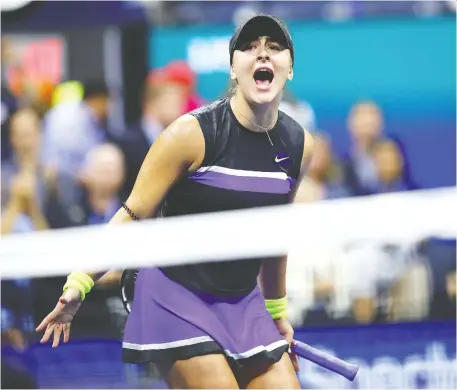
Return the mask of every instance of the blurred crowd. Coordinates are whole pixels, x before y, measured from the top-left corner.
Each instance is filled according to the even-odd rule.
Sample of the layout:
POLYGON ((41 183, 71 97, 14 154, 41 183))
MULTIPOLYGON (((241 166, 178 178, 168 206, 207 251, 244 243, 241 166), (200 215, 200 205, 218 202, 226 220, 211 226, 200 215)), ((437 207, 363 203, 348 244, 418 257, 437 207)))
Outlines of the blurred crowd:
MULTIPOLYGON (((179 116, 202 105, 202 100, 194 93, 195 77, 185 63, 177 61, 164 68, 150 73, 141 92, 143 97, 142 118, 121 132, 110 129, 107 120, 111 104, 109 90, 102 80, 90 80, 86 82, 72 81, 56 86, 49 94, 40 94, 41 83, 23 77, 17 84, 5 83, 2 87, 2 116, 1 205, 2 209, 1 228, 2 235, 100 224, 108 221, 128 196, 134 184, 138 172, 149 148, 161 131, 179 116)), ((63 278, 45 278, 32 280, 2 281, 2 330, 8 335, 14 329, 23 334, 32 332, 37 323, 53 306, 61 291, 63 278)), ((104 279, 89 301, 82 308, 74 334, 83 337, 100 335, 118 337, 123 324, 115 314, 109 330, 102 320, 112 312, 124 314, 119 298, 118 275, 104 279)), ((25 340, 8 336, 13 343, 20 346, 25 340)))
POLYGON ((288 265, 288 294, 291 301, 290 317, 294 325, 303 327, 328 325, 335 326, 378 323, 399 322, 451 319, 456 317, 456 274, 455 270, 456 248, 456 240, 432 237, 416 242, 393 243, 387 242, 353 242, 341 247, 329 246, 313 253, 303 253, 298 250, 288 256, 291 260, 288 265))
MULTIPOLYGON (((106 223, 130 193, 143 160, 150 146, 162 131, 179 116, 205 104, 195 91, 196 77, 185 62, 177 61, 151 72, 145 81, 142 93, 142 115, 139 121, 120 130, 110 128, 107 121, 111 98, 107 86, 100 80, 86 80, 67 82, 57 86, 22 75, 20 64, 8 68, 15 71, 2 82, 1 123, 2 150, 1 159, 1 235, 106 223)), ((315 259, 310 254, 299 254, 299 269, 291 275, 291 293, 294 325, 322 325, 445 318, 455 318, 455 243, 431 239, 404 247, 359 243, 315 259)), ((350 146, 344 155, 335 155, 329 134, 318 128, 312 107, 286 91, 280 108, 313 133, 315 140, 315 153, 306 176, 297 194, 298 202, 315 202, 324 200, 412 190, 416 189, 401 140, 390 136, 385 128, 382 109, 373 101, 355 101, 347 116, 347 129, 350 139, 350 146)), ((2 333, 5 342, 19 349, 24 348, 29 340, 36 340, 33 330, 54 305, 64 282, 64 278, 45 278, 30 280, 2 281, 2 333)), ((72 329, 73 337, 120 337, 125 315, 120 299, 116 277, 108 278, 97 287, 83 306, 72 329), (112 319, 107 326, 106 318, 112 319)), ((2 47, 2 61, 13 61, 7 47, 2 47)))

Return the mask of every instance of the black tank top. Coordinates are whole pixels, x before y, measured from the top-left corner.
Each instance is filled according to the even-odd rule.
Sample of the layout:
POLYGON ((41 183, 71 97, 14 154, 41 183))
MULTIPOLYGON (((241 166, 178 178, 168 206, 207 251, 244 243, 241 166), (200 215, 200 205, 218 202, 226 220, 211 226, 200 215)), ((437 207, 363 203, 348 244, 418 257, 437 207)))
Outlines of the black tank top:
MULTIPOLYGON (((298 123, 281 111, 277 123, 269 133, 274 146, 270 142, 266 133, 250 131, 238 122, 231 108, 229 98, 224 98, 190 113, 199 121, 205 140, 205 157, 199 170, 180 180, 170 191, 164 203, 162 213, 164 217, 277 205, 289 203, 292 184, 297 180, 300 170, 304 141, 304 130, 298 123), (285 153, 289 158, 289 166, 281 168, 274 160, 278 153, 285 153)), ((225 296, 246 296, 256 285, 262 258, 237 261, 227 261, 160 268, 169 278, 190 289, 225 296)), ((201 231, 202 247, 204 247, 205 232, 201 231)))

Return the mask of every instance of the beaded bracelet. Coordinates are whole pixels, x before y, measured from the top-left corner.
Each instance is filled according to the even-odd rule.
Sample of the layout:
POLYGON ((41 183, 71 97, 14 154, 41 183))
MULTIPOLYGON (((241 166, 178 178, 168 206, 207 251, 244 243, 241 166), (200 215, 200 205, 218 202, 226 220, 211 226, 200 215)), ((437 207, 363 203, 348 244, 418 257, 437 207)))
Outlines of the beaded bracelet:
POLYGON ((122 203, 122 206, 132 219, 132 220, 137 221, 139 220, 138 216, 124 203, 122 203))

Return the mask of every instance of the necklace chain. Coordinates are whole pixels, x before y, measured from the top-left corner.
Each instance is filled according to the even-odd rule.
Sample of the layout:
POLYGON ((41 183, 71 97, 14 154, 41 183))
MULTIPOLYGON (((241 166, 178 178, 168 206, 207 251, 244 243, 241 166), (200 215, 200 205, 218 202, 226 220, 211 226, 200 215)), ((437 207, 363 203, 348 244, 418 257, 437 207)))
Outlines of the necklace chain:
POLYGON ((239 114, 245 118, 251 125, 259 128, 263 130, 266 134, 271 145, 271 146, 275 146, 274 145, 269 134, 269 131, 274 127, 274 123, 267 127, 264 127, 260 125, 254 123, 248 118, 243 114, 240 111, 236 110, 239 114))
POLYGON ((274 145, 271 139, 269 134, 269 130, 265 132, 267 133, 266 134, 268 138, 271 145, 271 146, 275 146, 274 145))
MULTIPOLYGON (((261 129, 265 132, 270 143, 273 148, 275 148, 275 147, 269 134, 269 131, 274 127, 275 123, 273 123, 268 127, 264 127, 260 125, 253 123, 251 120, 236 109, 235 110, 243 117, 253 126, 257 127, 261 129)), ((280 161, 279 159, 277 158, 283 154, 279 153, 278 153, 275 158, 274 160, 275 162, 283 172, 288 173, 286 168, 282 167, 280 163, 282 161, 289 158, 288 156, 284 157, 281 157, 280 161)))

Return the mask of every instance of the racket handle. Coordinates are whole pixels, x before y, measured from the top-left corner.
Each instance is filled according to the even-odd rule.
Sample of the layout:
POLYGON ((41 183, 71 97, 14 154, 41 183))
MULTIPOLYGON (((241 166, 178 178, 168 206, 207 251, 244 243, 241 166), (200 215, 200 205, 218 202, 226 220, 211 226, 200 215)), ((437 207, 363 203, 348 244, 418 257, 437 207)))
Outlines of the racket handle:
POLYGON ((341 375, 350 381, 353 381, 358 371, 358 366, 344 361, 336 357, 319 350, 304 343, 299 341, 295 341, 292 345, 293 352, 297 355, 305 359, 309 360, 318 365, 329 370, 341 375))

